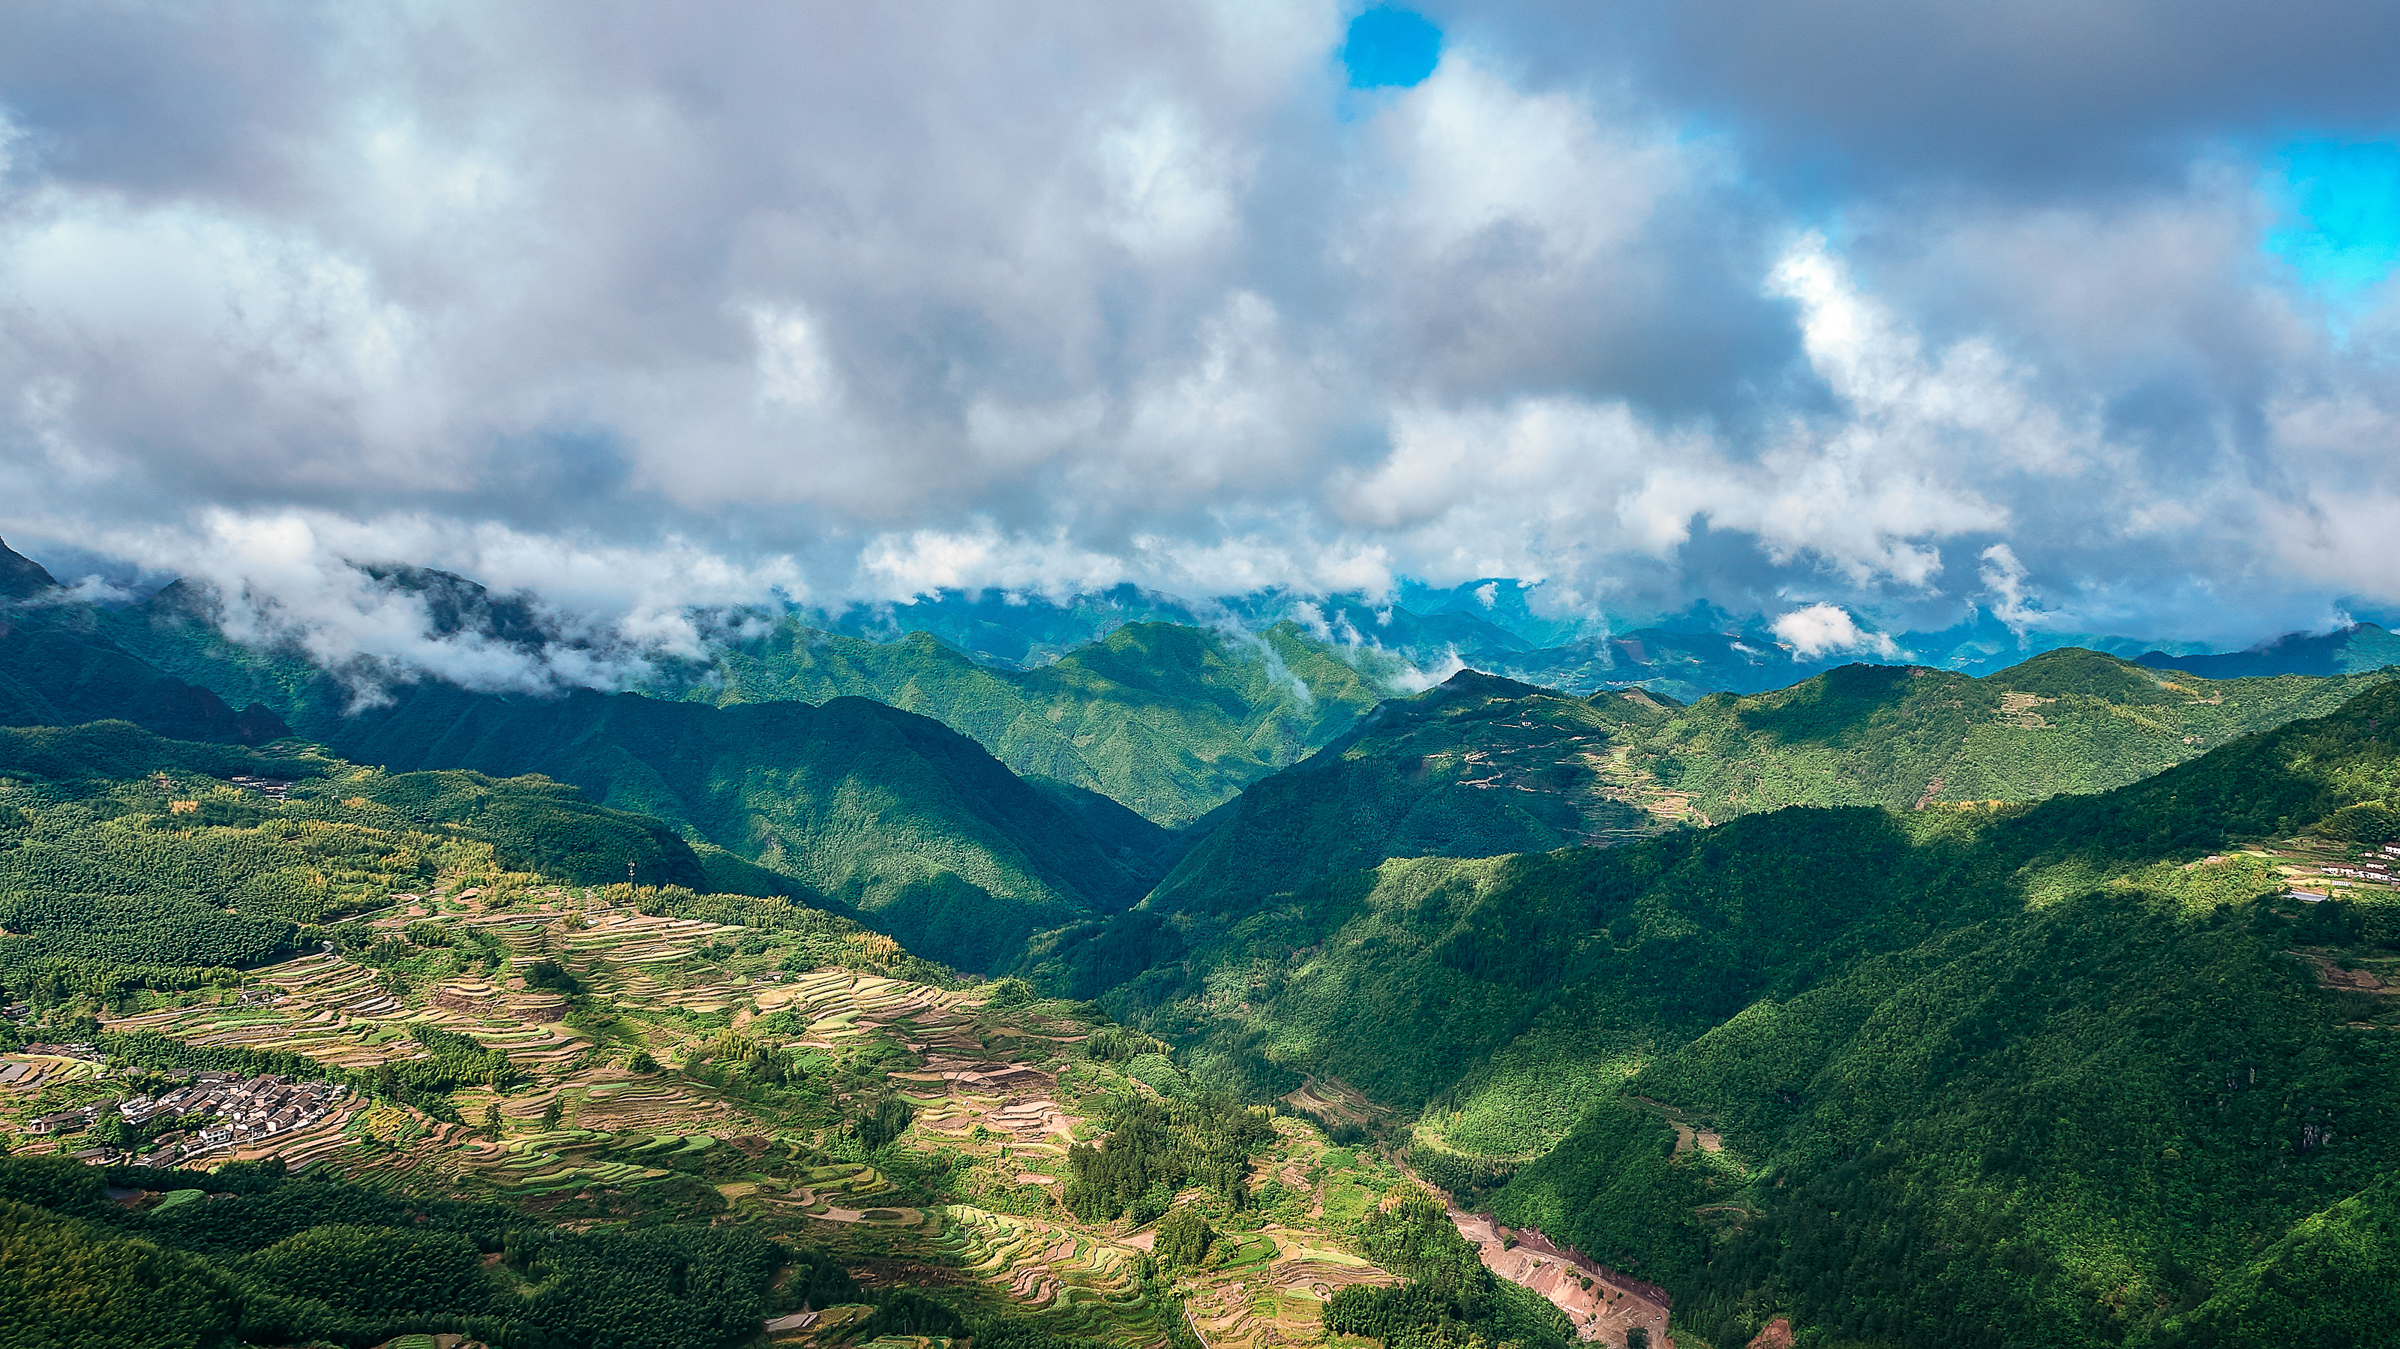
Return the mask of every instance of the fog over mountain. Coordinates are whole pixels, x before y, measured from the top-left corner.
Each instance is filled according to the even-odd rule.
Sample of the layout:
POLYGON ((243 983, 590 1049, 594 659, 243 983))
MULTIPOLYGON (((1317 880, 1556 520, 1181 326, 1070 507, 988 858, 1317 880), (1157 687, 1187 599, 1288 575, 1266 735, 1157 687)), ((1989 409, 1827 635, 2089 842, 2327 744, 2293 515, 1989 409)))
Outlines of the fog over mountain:
POLYGON ((96 599, 189 577, 233 637, 296 639, 320 659, 428 669, 486 687, 621 683, 709 638, 704 614, 795 604, 852 615, 946 591, 1071 599, 1125 585, 1215 618, 1354 595, 1361 610, 1508 577, 1532 647, 1627 632, 1705 607, 1807 659, 1947 659, 1912 633, 2032 650, 2096 633, 2181 653, 2382 615, 2400 601, 2394 261, 2400 260, 2400 153, 2387 63, 2400 23, 2390 6, 2021 5, 1990 13, 1855 0, 1807 8, 1729 1, 1679 6, 1425 3, 1414 25, 1354 4, 943 7, 490 5, 12 8, 0 13, 0 536, 96 599), (442 626, 386 564, 445 569, 523 599, 554 640, 509 644, 442 626))

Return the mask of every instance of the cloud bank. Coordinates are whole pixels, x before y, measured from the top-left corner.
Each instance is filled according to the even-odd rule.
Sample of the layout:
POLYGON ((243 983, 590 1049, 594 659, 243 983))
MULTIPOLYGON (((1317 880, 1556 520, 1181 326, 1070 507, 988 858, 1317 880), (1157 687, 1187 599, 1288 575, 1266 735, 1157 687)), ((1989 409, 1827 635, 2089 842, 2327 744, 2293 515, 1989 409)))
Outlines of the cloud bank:
POLYGON ((1368 592, 1503 576, 1538 582, 1544 610, 1633 623, 1702 600, 1767 615, 1796 650, 1875 650, 1872 636, 1993 614, 2011 627, 2243 642, 2332 612, 2400 604, 2400 557, 2385 542, 2400 493, 2391 242, 2323 234, 2323 163, 2372 178, 2396 157, 2305 148, 2389 143, 2400 113, 2378 60, 2400 34, 2386 8, 2329 3, 2214 23, 2181 6, 2027 6, 1994 15, 1857 0, 1806 10, 1725 1, 1646 16, 1587 6, 1428 7, 1430 73, 1362 78, 1343 64, 1356 7, 989 5, 925 13, 842 6, 469 5, 17 8, 0 17, 0 534, 29 551, 77 549, 211 582, 235 631, 303 633, 327 659, 498 661, 464 647, 437 652, 348 564, 394 560, 453 569, 648 651, 688 646, 691 605, 902 598, 947 586, 1061 595, 1127 582, 1183 595, 1368 592))

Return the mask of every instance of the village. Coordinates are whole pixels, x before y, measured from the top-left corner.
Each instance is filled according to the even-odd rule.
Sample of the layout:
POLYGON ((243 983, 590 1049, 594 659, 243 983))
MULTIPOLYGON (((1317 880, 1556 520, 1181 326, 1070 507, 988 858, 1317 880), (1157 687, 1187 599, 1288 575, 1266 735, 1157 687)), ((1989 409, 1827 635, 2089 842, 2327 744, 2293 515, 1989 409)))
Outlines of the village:
POLYGON ((265 1074, 246 1079, 232 1073, 201 1073, 158 1095, 141 1095, 98 1101, 36 1117, 25 1124, 23 1132, 37 1136, 88 1135, 96 1154, 135 1154, 142 1165, 171 1166, 212 1153, 230 1150, 305 1129, 337 1110, 350 1092, 346 1086, 265 1074), (149 1131, 162 1124, 167 1130, 154 1135, 149 1131))
POLYGON ((2338 878, 2330 882, 2312 881, 2304 885, 2296 881, 2285 891, 2286 897, 2306 903, 2318 903, 2334 897, 2337 889, 2359 881, 2388 885, 2393 883, 2392 864, 2400 859, 2400 842, 2385 842, 2378 850, 2379 856, 2353 859, 2347 858, 2330 863, 2318 863, 2313 868, 2317 875, 2338 878))

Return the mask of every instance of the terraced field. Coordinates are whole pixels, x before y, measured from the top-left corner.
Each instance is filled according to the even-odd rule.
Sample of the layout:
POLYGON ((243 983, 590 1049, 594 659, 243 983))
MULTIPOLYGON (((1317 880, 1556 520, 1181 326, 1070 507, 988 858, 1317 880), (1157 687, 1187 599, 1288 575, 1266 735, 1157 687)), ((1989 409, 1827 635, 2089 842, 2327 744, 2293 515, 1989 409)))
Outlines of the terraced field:
MULTIPOLYGON (((644 913, 595 893, 555 888, 494 906, 477 891, 404 896, 321 952, 251 972, 241 988, 108 1020, 107 1031, 152 1030, 199 1047, 290 1051, 352 1075, 429 1056, 412 1026, 454 1031, 504 1055, 518 1077, 505 1091, 470 1085, 450 1094, 448 1122, 357 1092, 323 1122, 227 1156, 269 1153, 396 1187, 502 1200, 569 1223, 607 1225, 650 1213, 753 1225, 908 1279, 945 1284, 991 1304, 1033 1311, 1054 1330, 1132 1345, 1167 1346, 1181 1324, 1214 1349, 1316 1342, 1322 1302, 1347 1283, 1393 1281, 1358 1255, 1327 1211, 1354 1216, 1372 1199, 1312 1126, 1287 1118, 1258 1178, 1284 1174, 1280 1209, 1246 1217, 1212 1209, 1225 1234, 1209 1267, 1163 1280, 1150 1262, 1148 1230, 1077 1223, 1061 1205, 1071 1147, 1098 1136, 1092 1113, 1111 1094, 1153 1091, 1077 1049, 1093 1028, 1078 1004, 990 1007, 988 985, 932 986, 869 971, 786 959, 792 938, 778 933, 644 913), (896 1150, 865 1148, 858 1120, 905 1106, 896 1150)), ((69 1058, 8 1058, 29 1064, 0 1090, 0 1114, 111 1090, 100 1066, 69 1058)), ((828 1309, 769 1331, 776 1344, 841 1343, 857 1309, 828 1309)), ((1302 1104, 1337 1119, 1372 1108, 1336 1084, 1316 1084, 1302 1104)), ((885 1336, 884 1349, 948 1349, 938 1338, 885 1336)))
POLYGON ((1054 1222, 992 1213, 968 1206, 947 1206, 939 1212, 945 1221, 940 1242, 964 1273, 1005 1287, 1010 1297, 1021 1304, 1136 1311, 1139 1300, 1134 1264, 1140 1257, 1134 1248, 1054 1222))

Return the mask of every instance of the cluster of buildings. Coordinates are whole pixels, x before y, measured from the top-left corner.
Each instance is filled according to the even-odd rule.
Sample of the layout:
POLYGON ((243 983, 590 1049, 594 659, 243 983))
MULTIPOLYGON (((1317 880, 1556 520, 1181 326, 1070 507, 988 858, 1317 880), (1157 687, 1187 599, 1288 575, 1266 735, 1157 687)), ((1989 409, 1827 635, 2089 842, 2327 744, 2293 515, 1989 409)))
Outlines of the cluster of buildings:
POLYGON ((279 802, 287 800, 292 783, 288 780, 275 779, 252 775, 236 774, 227 779, 233 785, 258 792, 262 795, 279 802))
MULTIPOLYGON (((2359 880, 2390 884, 2394 881, 2391 861, 2381 859, 2400 859, 2400 842, 2389 842, 2379 848, 2382 857, 2320 866, 2319 874, 2350 880, 2359 880)), ((2294 886, 2286 890, 2286 897, 2310 903, 2321 902, 2330 897, 2330 891, 2294 886)))
POLYGON ((2383 862, 2370 860, 2357 862, 2322 866, 2320 870, 2321 874, 2360 880, 2368 880, 2389 883, 2392 878, 2389 866, 2383 862))
POLYGON ((89 1128, 110 1103, 96 1102, 87 1105, 40 1116, 28 1122, 23 1128, 26 1133, 37 1135, 55 1135, 79 1133, 89 1128))
POLYGON ((199 1154, 269 1139, 313 1125, 332 1112, 348 1093, 348 1088, 323 1082, 303 1082, 279 1075, 263 1075, 245 1080, 233 1074, 207 1073, 155 1097, 143 1095, 112 1102, 99 1102, 37 1118, 26 1127, 29 1133, 48 1135, 80 1134, 96 1124, 104 1111, 114 1110, 128 1126, 141 1129, 162 1118, 176 1122, 194 1120, 196 1128, 172 1131, 155 1139, 142 1161, 151 1165, 168 1165, 199 1154))
POLYGON ((99 1063, 103 1059, 97 1044, 80 1042, 66 1043, 34 1042, 24 1046, 23 1052, 27 1054, 70 1058, 99 1063))

